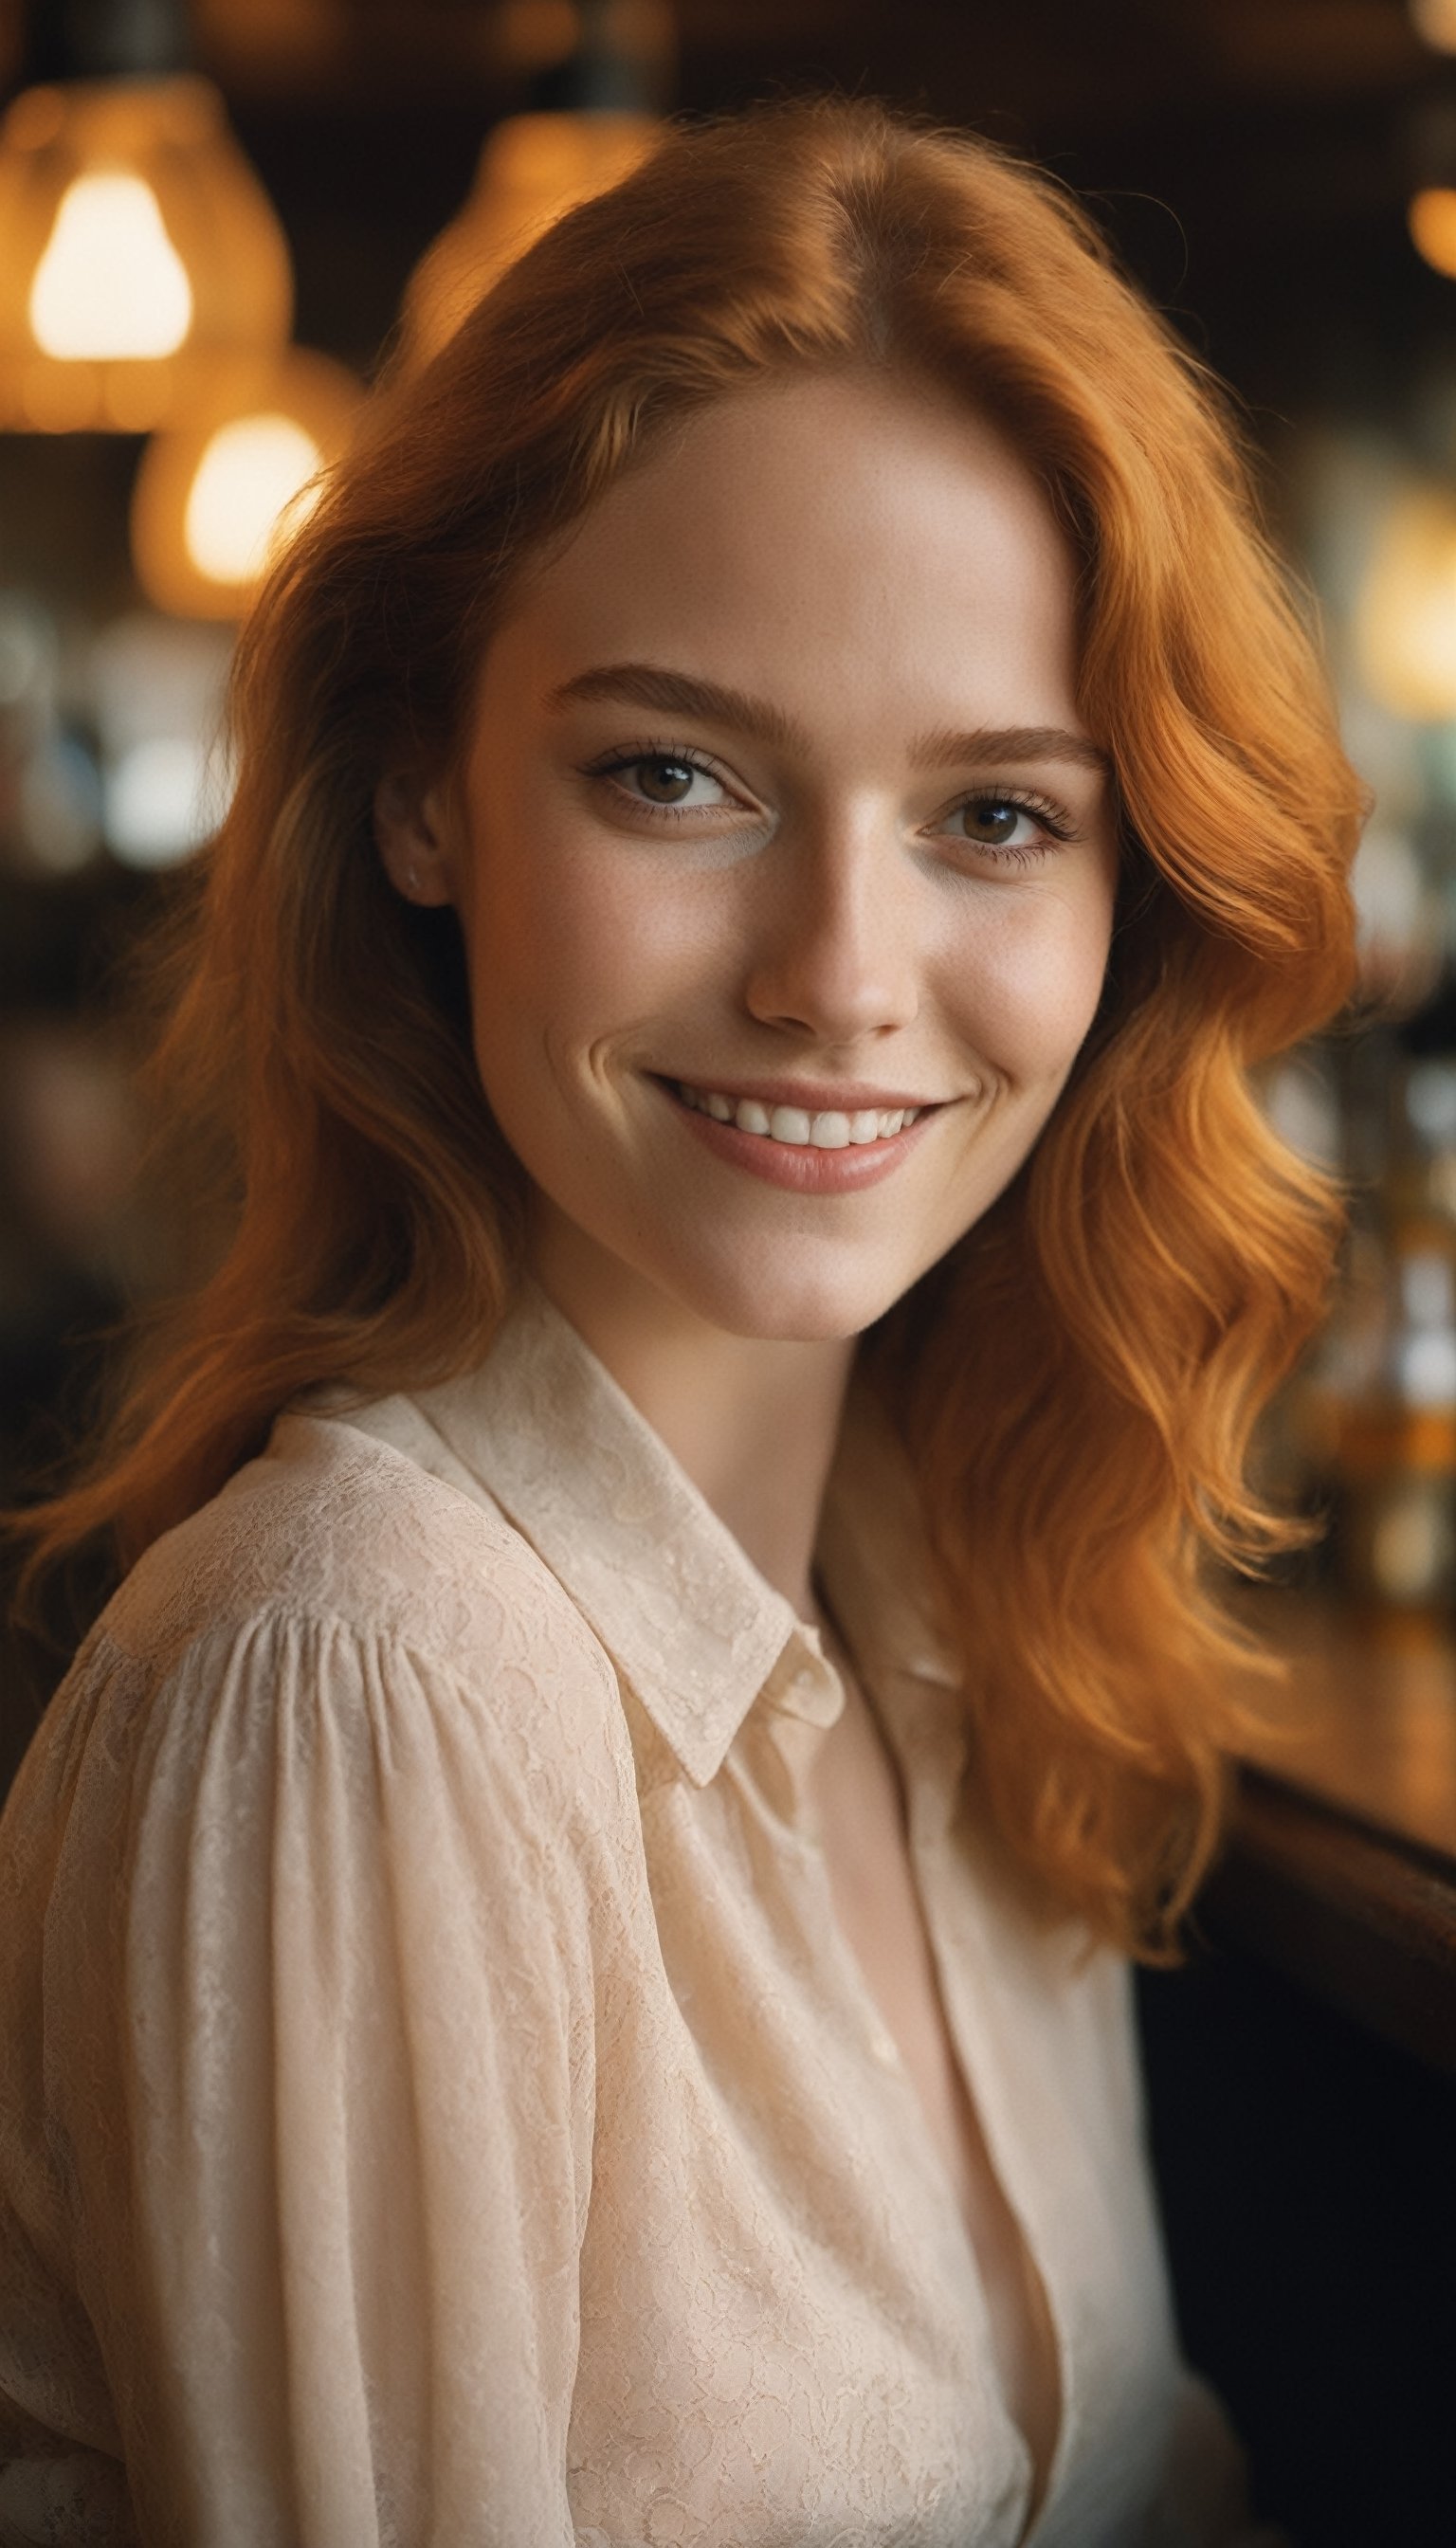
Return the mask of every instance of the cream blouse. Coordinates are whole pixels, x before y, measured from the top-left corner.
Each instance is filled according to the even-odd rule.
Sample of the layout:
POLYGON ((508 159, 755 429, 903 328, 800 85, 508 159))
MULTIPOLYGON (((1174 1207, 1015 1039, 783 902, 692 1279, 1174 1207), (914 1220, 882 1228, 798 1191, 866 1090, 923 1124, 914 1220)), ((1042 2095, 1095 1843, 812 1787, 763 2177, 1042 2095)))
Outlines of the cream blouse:
MULTIPOLYGON (((0 1823, 0 2542, 230 2548, 1013 2548, 1026 2526, 1029 2456, 998 2390, 975 2257, 909 2078, 834 1918, 805 1774, 842 1701, 836 1674, 562 1317, 531 1292, 473 1377, 355 1414, 288 1413, 264 1454, 142 1560, 92 1632, 46 1715, 0 1823)), ((1044 2277, 1060 2344, 1064 2416, 1036 2548, 1224 2548, 1240 2539, 1235 2456, 1216 2408, 1180 2366, 1142 2153, 1126 1970, 1069 1929, 1037 1930, 978 1834, 951 1672, 917 1604, 913 1499, 860 1417, 847 1426, 825 1524, 821 1573, 906 1780, 915 1866, 953 2033, 1002 2182, 1044 2277)))

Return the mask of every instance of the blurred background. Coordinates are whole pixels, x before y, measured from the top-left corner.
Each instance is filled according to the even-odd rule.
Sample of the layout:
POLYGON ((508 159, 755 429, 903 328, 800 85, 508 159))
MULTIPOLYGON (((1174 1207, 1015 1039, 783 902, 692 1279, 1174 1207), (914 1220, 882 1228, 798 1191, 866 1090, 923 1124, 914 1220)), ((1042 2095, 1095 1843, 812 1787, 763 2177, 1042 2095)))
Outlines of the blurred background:
MULTIPOLYGON (((612 179, 649 142, 655 119, 824 85, 877 93, 1033 153, 1090 198, 1131 270, 1235 394, 1276 526, 1318 597, 1351 750, 1377 800, 1358 874, 1371 1010, 1362 1028, 1279 1071, 1267 1099, 1285 1132, 1350 1177, 1358 1200, 1346 1278, 1330 1328, 1269 1431, 1266 1459, 1282 1493, 1335 1519, 1320 1564, 1362 1595, 1410 1618, 1456 1597, 1456 1034, 1446 978, 1456 916, 1456 0, 37 0, 0 21, 0 1501, 21 1495, 90 1409, 97 1334, 166 1285, 186 1196, 140 1195, 125 984, 127 947, 171 892, 228 792, 218 714, 232 635, 260 562, 314 471, 337 451, 386 349, 428 350, 496 268, 565 200, 612 179)), ((5 1717, 10 1754, 27 1727, 23 1704, 5 1717)))
MULTIPOLYGON (((106 1331, 167 1288, 190 1200, 137 1181, 145 1127, 133 1083, 127 950, 166 906, 228 793, 219 709, 234 630, 261 563, 349 425, 387 350, 425 351, 544 219, 631 164, 658 119, 824 86, 878 95, 1033 154, 1088 198, 1131 272, 1233 393, 1273 520, 1319 610, 1350 749, 1376 804, 1357 873, 1367 993, 1351 1026, 1279 1068, 1264 1093, 1283 1132, 1348 1181, 1352 1228, 1330 1322, 1270 1422, 1263 1457, 1281 1494, 1330 1524, 1305 1573, 1403 1638, 1441 1637, 1456 1598, 1456 0, 0 0, 0 1502, 19 1499, 89 1419, 106 1331)), ((1290 2346, 1249 2354, 1247 2280, 1213 2295, 1197 2198, 1229 2149, 1203 2049, 1154 2062, 1155 2117, 1191 2335, 1253 2432, 1264 2493, 1318 2543, 1456 2539, 1449 2486, 1431 2514, 1437 2446, 1418 2397, 1433 2355, 1416 2327, 1352 2348, 1348 2308, 1311 2303, 1325 2222, 1369 2193, 1364 2156, 1311 2216, 1290 2346), (1287 2351, 1315 2351, 1325 2317, 1330 2394, 1353 2359, 1365 2401, 1392 2363, 1383 2433, 1409 2482, 1382 2497, 1366 2456, 1290 2416, 1287 2351), (1219 2155, 1189 2123, 1218 2112, 1219 2155)), ((1328 2094, 1426 2155, 1424 2185, 1447 2184, 1428 2094, 1403 2075, 1351 2074, 1336 2047, 1328 2094)), ((32 1727, 45 1680, 1 1647, 0 1790, 32 1727)), ((1282 2193, 1267 2186, 1247 2272, 1269 2275, 1271 2223, 1309 2169, 1311 2092, 1282 2193)), ((1281 2003, 1244 2063, 1265 2071, 1295 2040, 1281 2003)), ((1250 2103, 1243 2164, 1269 2147, 1268 2114, 1250 2103)), ((1399 2315, 1414 2287, 1397 2259, 1385 2300, 1399 2315)))
POLYGON ((496 269, 567 199, 612 179, 649 143, 656 119, 823 85, 877 93, 1035 154, 1090 199, 1134 274, 1235 394, 1276 526, 1318 598, 1351 750, 1377 799, 1358 873, 1370 1001, 1364 1026, 1276 1073, 1267 1100, 1286 1133, 1350 1177, 1358 1200, 1346 1278, 1330 1328, 1270 1429, 1265 1457, 1282 1493, 1335 1519, 1320 1565, 1395 1613, 1444 1609, 1456 1593, 1456 1040, 1446 976, 1456 918, 1456 0, 8 0, 0 21, 0 1501, 21 1494, 90 1410, 99 1333, 166 1286, 188 1200, 136 1187, 141 1124, 129 1078, 126 950, 165 902, 228 793, 218 715, 233 631, 259 567, 318 467, 337 452, 387 348, 428 351, 496 269))

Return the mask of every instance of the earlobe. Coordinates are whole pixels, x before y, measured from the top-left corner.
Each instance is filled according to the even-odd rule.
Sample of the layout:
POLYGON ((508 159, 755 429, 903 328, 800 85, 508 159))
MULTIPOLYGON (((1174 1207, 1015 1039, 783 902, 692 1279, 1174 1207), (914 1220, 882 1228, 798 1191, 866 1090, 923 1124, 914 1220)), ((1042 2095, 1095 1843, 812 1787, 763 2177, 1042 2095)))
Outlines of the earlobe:
POLYGON ((451 845, 446 823, 443 791, 411 773, 392 773, 380 780, 374 796, 374 828, 382 862, 394 888, 406 899, 424 908, 452 904, 457 900, 451 845))

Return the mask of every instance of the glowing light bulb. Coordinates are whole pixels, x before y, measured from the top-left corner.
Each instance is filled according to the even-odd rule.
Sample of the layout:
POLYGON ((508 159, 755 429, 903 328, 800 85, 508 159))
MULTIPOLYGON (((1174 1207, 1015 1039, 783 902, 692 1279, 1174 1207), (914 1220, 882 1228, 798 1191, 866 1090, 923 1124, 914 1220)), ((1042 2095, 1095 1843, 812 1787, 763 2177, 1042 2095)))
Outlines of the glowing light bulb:
POLYGON ((1411 199, 1408 212, 1410 233, 1419 254, 1437 272, 1456 278, 1456 188, 1430 187, 1418 191, 1411 199))
POLYGON ((264 192, 228 132, 222 99, 208 81, 182 74, 157 80, 126 77, 71 80, 25 90, 0 120, 0 429, 138 431, 183 425, 199 415, 242 364, 271 361, 288 339, 293 289, 286 239, 264 192))
POLYGON ((1420 490, 1407 495, 1392 507, 1377 541, 1353 622, 1359 668, 1370 695, 1395 714, 1414 721, 1441 723, 1456 717, 1456 505, 1445 492, 1420 490))
MULTIPOLYGON (((243 586, 260 574, 282 514, 323 465, 319 446, 300 422, 279 411, 241 416, 220 426, 204 449, 186 502, 184 531, 187 553, 199 572, 222 586, 243 586)), ((300 519, 309 507, 299 506, 293 518, 300 519)))
POLYGON ((264 365, 243 364, 188 425, 154 434, 143 451, 132 500, 132 550, 138 581, 153 603, 172 616, 230 619, 240 616, 280 550, 308 518, 321 490, 321 474, 338 459, 353 430, 363 395, 360 385, 343 367, 315 351, 294 346, 264 365))
POLYGON ((1418 34, 1435 49, 1456 50, 1456 0, 1410 0, 1410 16, 1418 34))
POLYGON ((74 179, 60 200, 49 238, 35 273, 29 303, 31 325, 41 350, 53 358, 101 360, 161 357, 175 352, 185 341, 192 321, 193 298, 187 272, 168 235, 154 193, 142 178, 120 171, 95 171, 74 179))

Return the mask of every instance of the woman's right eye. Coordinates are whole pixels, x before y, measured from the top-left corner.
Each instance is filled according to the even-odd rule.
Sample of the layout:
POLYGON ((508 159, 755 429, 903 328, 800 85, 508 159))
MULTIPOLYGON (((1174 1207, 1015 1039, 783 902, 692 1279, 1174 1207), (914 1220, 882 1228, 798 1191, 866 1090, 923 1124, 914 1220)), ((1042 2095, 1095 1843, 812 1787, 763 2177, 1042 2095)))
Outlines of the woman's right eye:
POLYGON ((698 810, 719 806, 732 801, 724 784, 702 766, 675 754, 641 755, 610 764, 598 774, 612 778, 630 794, 649 805, 670 809, 698 810))

